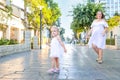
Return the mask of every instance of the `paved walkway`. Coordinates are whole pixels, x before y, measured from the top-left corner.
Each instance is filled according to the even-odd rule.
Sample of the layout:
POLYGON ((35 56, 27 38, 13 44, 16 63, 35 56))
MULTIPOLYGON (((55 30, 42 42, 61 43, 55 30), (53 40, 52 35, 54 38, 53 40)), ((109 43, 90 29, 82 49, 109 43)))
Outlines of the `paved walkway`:
POLYGON ((67 54, 65 54, 61 65, 60 68, 61 70, 59 74, 49 74, 46 72, 50 67, 51 63, 50 62, 49 56, 49 52, 48 48, 45 48, 40 51, 41 50, 31 50, 30 52, 26 52, 14 54, 13 55, 5 56, 0 58, 0 80, 120 80, 120 51, 118 50, 104 50, 104 62, 103 64, 99 64, 95 61, 96 59, 96 55, 93 50, 88 48, 84 46, 81 46, 67 45, 67 50, 68 50, 67 54))

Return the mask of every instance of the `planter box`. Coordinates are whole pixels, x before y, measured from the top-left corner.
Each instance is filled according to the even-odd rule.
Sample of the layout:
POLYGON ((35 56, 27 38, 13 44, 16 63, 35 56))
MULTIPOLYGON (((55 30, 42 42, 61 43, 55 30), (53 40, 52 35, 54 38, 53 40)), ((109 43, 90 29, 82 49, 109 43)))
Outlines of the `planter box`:
POLYGON ((18 44, 14 45, 6 45, 0 46, 0 56, 10 55, 11 54, 25 51, 29 51, 31 48, 26 44, 18 44))

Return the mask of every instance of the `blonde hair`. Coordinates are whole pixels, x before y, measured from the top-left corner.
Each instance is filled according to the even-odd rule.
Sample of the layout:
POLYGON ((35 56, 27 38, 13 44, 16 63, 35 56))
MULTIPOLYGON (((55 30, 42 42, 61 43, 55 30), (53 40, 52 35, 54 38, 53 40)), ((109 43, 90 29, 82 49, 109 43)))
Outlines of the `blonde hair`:
POLYGON ((52 25, 51 30, 54 29, 56 29, 58 32, 59 34, 59 30, 58 27, 54 26, 53 27, 52 25))
MULTIPOLYGON (((52 26, 50 30, 51 30, 52 33, 52 30, 56 30, 57 31, 57 35, 60 35, 59 30, 59 28, 55 26, 52 26)), ((52 35, 51 34, 51 36, 52 36, 52 35)))

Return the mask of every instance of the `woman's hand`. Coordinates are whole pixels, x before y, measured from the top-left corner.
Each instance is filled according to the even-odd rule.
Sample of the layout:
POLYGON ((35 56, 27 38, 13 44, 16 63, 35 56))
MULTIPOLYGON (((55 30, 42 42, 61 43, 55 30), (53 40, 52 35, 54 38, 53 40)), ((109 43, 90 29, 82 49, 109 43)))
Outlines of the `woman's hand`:
POLYGON ((86 37, 86 39, 90 38, 90 35, 86 35, 85 39, 86 37))
POLYGON ((102 34, 104 37, 107 32, 108 32, 108 28, 106 26, 104 30, 102 33, 102 34))
POLYGON ((67 53, 67 49, 65 47, 64 52, 67 53))
POLYGON ((88 32, 86 36, 86 39, 90 38, 90 36, 92 32, 92 27, 88 32))
POLYGON ((46 45, 48 45, 50 48, 50 43, 47 42, 46 45))
POLYGON ((103 30, 102 35, 105 36, 106 32, 104 31, 103 30))
POLYGON ((102 33, 102 34, 104 37, 107 32, 107 28, 105 28, 102 33))

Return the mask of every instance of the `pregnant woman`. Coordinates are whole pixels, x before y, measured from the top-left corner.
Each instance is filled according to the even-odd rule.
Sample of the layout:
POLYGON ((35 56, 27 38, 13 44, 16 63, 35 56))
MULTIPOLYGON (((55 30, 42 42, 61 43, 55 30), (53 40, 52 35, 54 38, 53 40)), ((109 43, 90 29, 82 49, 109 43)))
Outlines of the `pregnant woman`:
POLYGON ((105 49, 106 39, 106 35, 108 27, 108 25, 104 18, 104 14, 100 11, 99 10, 96 14, 96 19, 92 22, 90 31, 89 31, 87 36, 91 35, 91 36, 88 43, 89 47, 92 47, 96 53, 97 53, 98 57, 96 60, 97 62, 101 64, 103 61, 102 62, 103 52, 104 47, 105 49))

